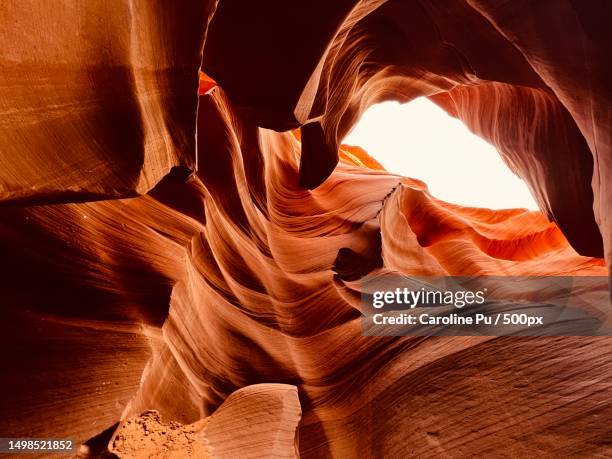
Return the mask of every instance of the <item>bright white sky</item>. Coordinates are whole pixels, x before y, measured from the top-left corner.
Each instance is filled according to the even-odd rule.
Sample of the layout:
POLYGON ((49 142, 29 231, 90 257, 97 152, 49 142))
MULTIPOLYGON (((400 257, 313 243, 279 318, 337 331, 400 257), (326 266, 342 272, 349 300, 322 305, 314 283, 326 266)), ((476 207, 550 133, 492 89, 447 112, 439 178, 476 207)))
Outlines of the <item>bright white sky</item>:
POLYGON ((462 122, 452 117, 426 98, 418 98, 407 104, 387 102, 370 107, 350 134, 344 139, 343 143, 362 147, 389 171, 425 181, 432 195, 448 202, 474 207, 503 208, 526 208, 534 210, 538 208, 525 183, 510 171, 493 146, 470 132, 462 122))

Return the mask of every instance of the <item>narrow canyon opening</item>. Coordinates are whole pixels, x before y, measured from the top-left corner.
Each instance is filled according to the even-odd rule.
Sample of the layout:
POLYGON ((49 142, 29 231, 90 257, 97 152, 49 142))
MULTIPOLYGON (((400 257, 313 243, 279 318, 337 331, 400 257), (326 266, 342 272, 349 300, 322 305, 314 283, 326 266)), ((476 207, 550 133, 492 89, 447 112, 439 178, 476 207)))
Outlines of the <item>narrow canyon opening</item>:
POLYGON ((430 193, 437 198, 459 205, 497 209, 512 208, 524 208, 537 211, 538 206, 524 181, 514 174, 504 162, 494 146, 472 132, 459 120, 450 116, 442 109, 425 97, 420 97, 408 103, 386 102, 370 106, 342 143, 363 147, 390 172, 422 180, 428 185, 430 193))

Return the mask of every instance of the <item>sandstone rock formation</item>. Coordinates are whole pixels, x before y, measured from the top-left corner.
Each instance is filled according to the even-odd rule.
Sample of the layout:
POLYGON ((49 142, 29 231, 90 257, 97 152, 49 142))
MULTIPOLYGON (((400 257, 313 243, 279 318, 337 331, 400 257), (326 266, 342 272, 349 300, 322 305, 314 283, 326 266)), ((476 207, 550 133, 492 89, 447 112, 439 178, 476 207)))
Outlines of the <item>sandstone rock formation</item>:
POLYGON ((108 449, 119 457, 152 458, 225 458, 296 457, 295 432, 301 412, 295 386, 276 384, 261 384, 245 387, 231 394, 213 415, 186 426, 173 422, 164 422, 157 411, 148 411, 137 417, 123 421, 114 434, 108 449))
MULTIPOLYGON (((0 437, 72 437, 92 450, 113 440, 117 424, 155 409, 166 422, 209 424, 240 389, 257 384, 295 385, 302 414, 295 436, 303 457, 409 457, 458 456, 611 455, 612 342, 609 338, 367 337, 360 334, 359 278, 372 273, 608 276, 612 261, 611 178, 612 118, 609 52, 612 14, 606 2, 457 0, 262 2, 131 1, 49 2, 46 8, 30 0, 0 4, 0 201, 0 230, 2 315, 0 437), (543 211, 468 209, 434 199, 422 182, 388 173, 363 150, 338 144, 369 104, 388 99, 406 101, 424 94, 497 147, 507 164, 530 185, 543 211)), ((290 437, 299 416, 297 403, 269 428, 290 437)), ((220 429, 217 452, 243 438, 220 429)), ((248 408, 249 413, 275 405, 263 398, 248 408)), ((261 442, 261 455, 276 447, 272 440, 261 442)), ((243 428, 238 414, 227 427, 243 428)))

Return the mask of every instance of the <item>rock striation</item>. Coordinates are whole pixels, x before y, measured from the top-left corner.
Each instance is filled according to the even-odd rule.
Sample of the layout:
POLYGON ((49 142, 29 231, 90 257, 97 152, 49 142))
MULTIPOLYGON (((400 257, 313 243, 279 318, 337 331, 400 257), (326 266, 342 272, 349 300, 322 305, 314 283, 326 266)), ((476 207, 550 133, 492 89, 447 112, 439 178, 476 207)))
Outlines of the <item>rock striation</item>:
POLYGON ((476 0, 256 2, 135 1, 52 4, 39 16, 40 3, 27 0, 0 4, 0 251, 2 255, 0 360, 3 369, 0 437, 72 437, 92 454, 100 447, 130 458, 145 440, 127 426, 171 423, 188 436, 205 431, 207 454, 232 457, 234 446, 254 456, 355 457, 512 456, 611 455, 612 341, 608 338, 366 337, 360 331, 359 280, 366 274, 448 275, 609 276, 612 254, 611 185, 612 103, 609 55, 611 10, 605 2, 549 2, 476 0), (543 211, 475 209, 436 200, 419 180, 390 174, 362 149, 340 143, 368 105, 388 99, 406 101, 425 95, 497 147, 508 166, 528 183, 543 211), (251 424, 255 437, 244 436, 244 419, 265 419, 251 424))

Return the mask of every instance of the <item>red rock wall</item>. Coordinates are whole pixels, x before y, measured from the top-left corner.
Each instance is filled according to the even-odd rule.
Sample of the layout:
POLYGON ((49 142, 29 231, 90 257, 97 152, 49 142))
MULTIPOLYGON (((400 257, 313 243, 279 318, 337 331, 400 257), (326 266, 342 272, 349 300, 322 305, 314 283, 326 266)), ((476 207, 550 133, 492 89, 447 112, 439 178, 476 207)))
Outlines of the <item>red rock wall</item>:
POLYGON ((126 418, 154 408, 166 418, 188 424, 214 412, 236 390, 259 382, 297 385, 302 416, 297 432, 299 452, 306 457, 513 455, 610 455, 612 346, 608 338, 378 338, 361 336, 358 310, 359 278, 367 273, 538 275, 608 275, 612 231, 605 211, 609 202, 610 97, 607 61, 609 7, 603 2, 384 1, 374 2, 240 2, 221 0, 216 7, 195 2, 110 5, 104 2, 54 6, 45 16, 31 15, 35 3, 13 2, 0 6, 2 48, 0 78, 0 157, 5 165, 0 171, 0 250, 3 255, 1 294, 3 309, 1 358, 4 401, 0 407, 0 436, 72 436, 84 442, 126 418), (388 99, 406 100, 426 95, 496 146, 509 166, 528 182, 544 212, 462 208, 430 197, 424 183, 387 173, 362 150, 337 144, 369 104, 388 99), (197 84, 202 45, 205 75, 197 84), (299 127, 302 133, 280 132, 299 127))

